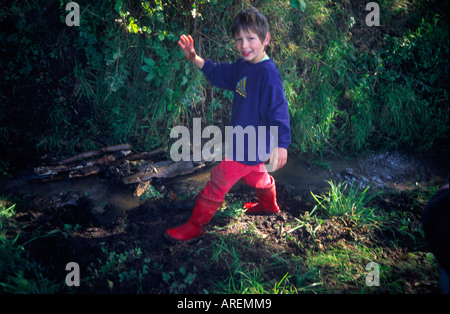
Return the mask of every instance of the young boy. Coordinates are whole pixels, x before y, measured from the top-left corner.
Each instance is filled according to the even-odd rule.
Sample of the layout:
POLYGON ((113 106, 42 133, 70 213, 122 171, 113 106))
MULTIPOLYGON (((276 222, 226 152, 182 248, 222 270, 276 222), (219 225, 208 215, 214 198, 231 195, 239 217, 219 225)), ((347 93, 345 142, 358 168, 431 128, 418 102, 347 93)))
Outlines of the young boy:
POLYGON ((170 240, 190 242, 203 235, 203 226, 210 222, 215 213, 222 203, 227 192, 239 179, 256 190, 259 203, 248 203, 244 204, 247 214, 275 214, 279 212, 279 208, 276 202, 276 192, 274 179, 268 173, 264 165, 265 160, 253 151, 256 143, 256 151, 270 152, 270 162, 273 166, 272 172, 284 166, 287 160, 287 148, 291 141, 290 132, 288 106, 285 96, 281 78, 275 64, 266 54, 266 47, 270 41, 269 25, 265 17, 256 9, 252 7, 239 13, 232 24, 232 35, 235 40, 236 48, 241 57, 233 63, 213 63, 209 60, 204 60, 195 53, 193 37, 182 35, 178 43, 185 54, 186 58, 195 64, 207 77, 214 86, 234 91, 234 97, 232 107, 231 126, 245 128, 249 126, 259 130, 259 127, 265 127, 266 142, 253 139, 253 145, 249 145, 249 138, 246 145, 238 145, 234 142, 233 153, 211 170, 210 180, 199 194, 192 214, 188 221, 180 226, 166 230, 165 236, 170 240), (270 139, 270 126, 277 127, 276 142, 278 146, 272 149, 273 143, 270 139))

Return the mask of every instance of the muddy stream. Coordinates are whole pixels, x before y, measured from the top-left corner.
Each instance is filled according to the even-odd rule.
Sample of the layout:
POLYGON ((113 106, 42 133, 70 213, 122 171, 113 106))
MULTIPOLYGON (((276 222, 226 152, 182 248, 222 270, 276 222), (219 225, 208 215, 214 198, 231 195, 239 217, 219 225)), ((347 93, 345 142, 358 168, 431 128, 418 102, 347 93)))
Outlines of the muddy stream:
MULTIPOLYGON (((345 181, 381 189, 392 189, 398 191, 412 190, 418 185, 425 186, 433 182, 438 185, 444 183, 448 177, 449 166, 447 149, 428 153, 422 153, 402 151, 397 151, 378 153, 371 153, 359 158, 343 158, 313 159, 307 156, 301 157, 291 154, 286 165, 281 170, 271 173, 276 180, 277 184, 287 186, 297 192, 306 191, 316 191, 329 187, 328 181, 332 180, 336 182, 345 181)), ((135 196, 133 188, 128 188, 118 185, 111 184, 107 177, 100 175, 94 175, 89 177, 50 183, 38 183, 32 184, 24 179, 9 179, 3 186, 3 194, 12 194, 18 197, 27 197, 39 195, 57 195, 72 192, 89 198, 93 203, 93 213, 102 224, 115 219, 122 212, 138 206, 146 201, 135 196)), ((198 192, 207 182, 212 167, 192 174, 157 182, 161 193, 190 194, 198 192)), ((69 204, 79 200, 69 198, 58 200, 69 204)), ((243 184, 238 182, 231 191, 239 190, 243 184)))

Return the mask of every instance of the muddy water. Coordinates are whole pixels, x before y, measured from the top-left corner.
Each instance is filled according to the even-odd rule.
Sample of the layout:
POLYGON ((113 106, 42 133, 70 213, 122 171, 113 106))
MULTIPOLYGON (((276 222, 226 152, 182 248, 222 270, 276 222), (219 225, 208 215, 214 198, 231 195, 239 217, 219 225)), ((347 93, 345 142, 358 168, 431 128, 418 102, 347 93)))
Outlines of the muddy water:
POLYGON ((319 189, 330 185, 326 182, 327 180, 355 182, 365 187, 370 185, 376 188, 387 189, 393 189, 398 191, 415 189, 418 185, 427 185, 433 182, 440 184, 446 180, 449 169, 448 154, 424 154, 395 151, 394 152, 372 153, 362 157, 350 159, 348 158, 335 158, 324 160, 313 160, 303 159, 296 156, 290 156, 290 162, 285 167, 274 174, 274 177, 284 184, 289 184, 299 190, 306 189, 319 189))
POLYGON ((134 196, 132 190, 110 185, 106 179, 94 175, 88 177, 58 182, 29 184, 26 180, 16 179, 5 184, 4 193, 14 194, 15 196, 30 197, 37 195, 56 195, 71 192, 76 192, 90 199, 93 203, 93 212, 101 223, 110 221, 119 213, 131 209, 140 205, 143 201, 134 196))
MULTIPOLYGON (((433 182, 440 185, 446 180, 449 170, 448 153, 432 153, 424 154, 396 151, 381 153, 373 153, 357 158, 344 158, 312 159, 306 155, 302 157, 290 154, 286 165, 281 169, 271 174, 279 184, 289 185, 299 191, 322 189, 329 186, 328 180, 354 182, 363 186, 371 186, 382 189, 393 189, 399 191, 415 189, 418 185, 427 185, 433 182)), ((209 178, 210 168, 202 172, 186 177, 173 180, 175 189, 180 191, 187 190, 198 190, 202 188, 209 178)), ((233 189, 239 188, 239 182, 233 189)))
MULTIPOLYGON (((414 189, 418 185, 427 185, 433 182, 440 185, 447 180, 449 168, 448 151, 443 151, 425 154, 398 151, 381 153, 373 153, 362 157, 350 159, 344 158, 313 159, 307 156, 300 157, 292 154, 288 157, 288 162, 281 170, 271 173, 279 184, 289 185, 297 191, 317 190, 330 186, 326 181, 347 181, 360 183, 364 186, 370 185, 377 188, 401 191, 414 189)), ((9 193, 25 196, 40 194, 57 194, 72 191, 79 192, 91 199, 94 203, 93 212, 108 220, 107 216, 136 207, 143 202, 133 195, 133 190, 121 187, 111 186, 106 179, 95 176, 61 182, 52 183, 30 184, 24 180, 16 179, 8 182, 2 187, 9 193)), ((200 172, 173 179, 163 183, 167 186, 166 191, 171 190, 177 194, 195 193, 202 189, 208 180, 212 168, 208 168, 200 172)), ((243 184, 239 183, 234 186, 232 190, 239 189, 243 184)))

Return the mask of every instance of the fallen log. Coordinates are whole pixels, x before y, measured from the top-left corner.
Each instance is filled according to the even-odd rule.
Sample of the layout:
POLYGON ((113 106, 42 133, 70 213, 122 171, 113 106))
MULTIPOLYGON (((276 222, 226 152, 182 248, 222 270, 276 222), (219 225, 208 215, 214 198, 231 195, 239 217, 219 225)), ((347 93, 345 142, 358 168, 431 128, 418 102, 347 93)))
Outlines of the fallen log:
POLYGON ((70 172, 68 176, 70 178, 79 178, 88 176, 99 173, 101 169, 101 167, 97 165, 92 165, 94 166, 87 167, 74 171, 70 172))
MULTIPOLYGON (((175 162, 170 160, 156 163, 149 162, 139 166, 138 168, 138 172, 132 175, 124 177, 122 181, 126 184, 139 183, 144 182, 153 178, 171 178, 188 174, 199 170, 207 166, 207 163, 211 163, 204 160, 197 162, 190 161, 194 158, 191 157, 189 161, 179 161, 175 162)), ((221 157, 222 152, 218 151, 211 157, 221 157)))
POLYGON ((58 165, 64 165, 81 159, 85 159, 107 153, 122 151, 131 151, 132 149, 131 145, 127 144, 118 144, 120 145, 116 145, 104 147, 99 149, 81 153, 58 161, 55 163, 58 165))
POLYGON ((149 168, 148 166, 146 171, 141 171, 132 175, 123 178, 123 182, 126 184, 137 183, 143 182, 149 180, 153 178, 171 178, 177 176, 188 174, 203 168, 206 164, 202 164, 195 166, 192 161, 181 161, 177 162, 169 161, 163 161, 156 163, 149 168))
MULTIPOLYGON (((37 175, 39 179, 33 178, 33 182, 46 182, 62 180, 66 178, 78 178, 96 174, 110 166, 113 169, 129 169, 119 176, 124 184, 143 183, 154 178, 171 178, 192 173, 206 166, 207 162, 203 160, 198 162, 188 161, 181 161, 175 162, 171 160, 160 161, 155 163, 149 159, 150 157, 167 151, 167 147, 162 147, 149 152, 144 152, 131 155, 131 146, 128 144, 110 146, 99 149, 78 154, 58 161, 52 165, 36 167, 34 171, 37 175), (87 159, 92 157, 96 157, 105 153, 111 153, 111 154, 92 160, 87 159)), ((146 188, 143 184, 140 188, 146 188)), ((116 172, 120 174, 120 170, 116 172)))
POLYGON ((74 164, 68 164, 70 165, 65 164, 53 166, 43 166, 34 168, 34 172, 42 176, 51 176, 60 173, 75 171, 78 171, 84 168, 95 166, 104 165, 112 162, 116 160, 116 157, 112 155, 108 155, 95 160, 74 164))
POLYGON ((171 164, 163 167, 161 167, 165 169, 163 171, 160 167, 160 171, 158 171, 155 166, 155 170, 150 172, 143 172, 124 178, 124 183, 129 184, 134 183, 138 183, 138 184, 135 190, 134 195, 139 198, 148 191, 148 189, 151 184, 151 179, 155 177, 162 178, 160 177, 168 178, 185 175, 197 171, 206 166, 206 164, 195 165, 195 164, 187 162, 183 166, 182 162, 175 162, 171 164))
POLYGON ((127 156, 121 159, 120 161, 127 160, 131 161, 140 160, 146 160, 155 155, 166 152, 167 151, 167 147, 162 147, 149 152, 144 152, 127 156))
POLYGON ((144 152, 132 155, 129 154, 131 147, 127 144, 121 144, 123 145, 110 146, 97 150, 78 154, 74 156, 57 161, 56 165, 42 166, 34 168, 34 173, 44 176, 52 176, 61 173, 80 170, 86 167, 90 167, 95 165, 116 164, 120 163, 126 160, 132 161, 139 160, 146 160, 153 156, 166 151, 167 147, 158 148, 150 152, 144 152), (102 152, 117 152, 121 153, 121 156, 111 155, 99 158, 95 160, 89 161, 79 160, 84 159, 102 154, 102 152), (127 150, 117 150, 122 148, 127 150), (74 163, 74 161, 78 161, 78 163, 74 163))

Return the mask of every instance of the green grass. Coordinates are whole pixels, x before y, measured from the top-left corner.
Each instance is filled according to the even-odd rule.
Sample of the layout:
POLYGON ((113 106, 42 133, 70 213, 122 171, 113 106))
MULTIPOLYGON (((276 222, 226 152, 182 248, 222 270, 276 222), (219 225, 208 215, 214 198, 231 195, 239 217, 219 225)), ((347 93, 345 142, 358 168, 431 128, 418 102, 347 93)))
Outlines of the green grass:
POLYGON ((297 287, 292 282, 292 277, 288 272, 279 278, 274 274, 282 272, 287 265, 287 263, 283 253, 275 253, 266 257, 257 258, 253 261, 249 261, 247 255, 249 254, 253 256, 257 253, 253 251, 251 242, 259 240, 251 240, 248 242, 232 235, 224 237, 220 236, 212 243, 211 250, 212 254, 211 263, 214 264, 219 263, 228 269, 229 275, 224 281, 216 282, 213 287, 213 293, 240 294, 276 294, 297 293, 297 287))
MULTIPOLYGON (((198 284, 198 280, 203 280, 201 290, 206 293, 245 294, 311 294, 346 293, 356 294, 391 293, 427 293, 438 291, 438 264, 433 255, 428 251, 419 216, 420 211, 438 188, 434 185, 428 187, 420 186, 415 190, 403 194, 350 187, 343 183, 330 182, 330 188, 319 195, 312 194, 316 204, 310 212, 304 211, 292 220, 286 221, 276 220, 272 228, 262 231, 257 219, 253 220, 243 214, 240 200, 230 198, 211 223, 220 225, 211 229, 201 245, 171 247, 171 249, 184 251, 193 264, 170 266, 150 258, 137 240, 130 244, 119 241, 111 247, 100 243, 103 255, 98 257, 98 262, 89 266, 83 276, 83 284, 96 286, 103 279, 113 292, 117 285, 133 284, 137 293, 146 293, 148 280, 159 273, 168 293, 185 293, 198 284), (370 277, 369 263, 376 263, 379 270, 379 285, 372 286, 366 285, 366 278, 370 277), (379 205, 399 197, 396 203, 403 205, 393 210, 379 205), (205 272, 208 279, 204 282, 205 272)), ((53 235, 36 232, 28 234, 20 230, 20 225, 16 220, 16 205, 3 198, 0 203, 0 293, 58 293, 67 292, 64 283, 53 282, 41 275, 48 271, 28 258, 28 246, 36 238, 53 235)), ((71 230, 66 231, 68 237, 71 230)))
POLYGON ((364 190, 360 191, 362 183, 355 187, 353 183, 349 185, 347 181, 336 183, 329 180, 330 187, 326 193, 321 196, 311 193, 314 198, 317 202, 319 207, 326 212, 328 216, 347 216, 356 221, 363 224, 368 223, 375 218, 373 214, 374 209, 368 206, 371 200, 377 196, 377 194, 370 195, 368 191, 370 187, 366 187, 364 190))
MULTIPOLYGON (((274 293, 290 294, 309 293, 428 293, 430 285, 437 286, 438 265, 433 255, 426 250, 426 243, 420 221, 413 213, 419 207, 423 207, 437 188, 433 184, 427 192, 423 188, 410 192, 409 199, 412 204, 411 211, 400 210, 388 212, 369 205, 374 198, 392 197, 391 192, 377 192, 369 193, 369 189, 351 188, 347 190, 347 184, 330 182, 331 188, 320 196, 313 194, 317 204, 311 212, 306 212, 284 226, 284 232, 280 227, 280 232, 284 240, 284 245, 293 244, 300 249, 295 254, 284 246, 280 247, 242 229, 238 233, 217 236, 211 246, 212 257, 211 264, 229 269, 229 274, 227 278, 215 284, 214 292, 223 293, 255 293, 259 294, 274 293), (367 268, 370 262, 375 262, 379 270, 379 285, 367 286, 366 279, 371 273, 367 268), (261 246, 265 247, 262 254, 261 246)), ((233 224, 239 223, 239 215, 236 219, 233 224)))
POLYGON ((26 294, 47 293, 55 293, 62 288, 62 283, 56 283, 46 278, 42 275, 41 266, 32 261, 28 260, 26 250, 26 246, 32 239, 22 244, 19 243, 20 232, 17 228, 12 217, 16 214, 15 209, 16 205, 2 198, 0 201, 0 293, 26 294))

